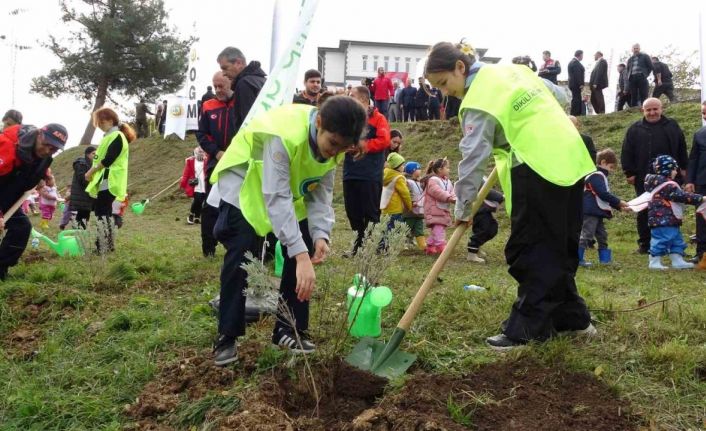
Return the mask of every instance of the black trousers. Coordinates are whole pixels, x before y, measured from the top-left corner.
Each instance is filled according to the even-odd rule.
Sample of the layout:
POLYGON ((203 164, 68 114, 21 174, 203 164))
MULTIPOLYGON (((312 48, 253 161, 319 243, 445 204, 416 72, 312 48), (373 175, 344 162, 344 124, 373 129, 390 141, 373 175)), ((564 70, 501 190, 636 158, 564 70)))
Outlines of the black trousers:
POLYGON ((381 182, 357 180, 347 180, 343 182, 343 189, 345 209, 351 227, 357 234, 353 250, 355 251, 361 246, 369 223, 378 223, 380 219, 380 201, 382 189, 381 182))
POLYGON ((581 227, 582 211, 583 179, 569 187, 558 186, 546 181, 524 164, 511 169, 512 191, 511 234, 505 249, 506 261, 510 265, 509 272, 519 283, 517 299, 513 305, 509 318, 503 323, 503 333, 510 338, 518 341, 545 340, 555 331, 584 329, 590 324, 590 316, 584 301, 578 293, 574 279, 578 264, 578 244, 581 227))
MULTIPOLYGON (((648 210, 646 209, 637 213, 636 221, 638 236, 638 248, 647 250, 650 247, 651 233, 648 223, 648 210)), ((644 178, 636 177, 634 187, 637 196, 639 196, 645 192, 644 185, 644 178)))
POLYGON ((415 108, 411 105, 404 105, 403 108, 403 118, 405 122, 414 121, 415 121, 415 108))
MULTIPOLYGON (((697 246, 696 250, 699 257, 701 257, 706 250, 706 222, 700 214, 696 214, 696 226, 697 246)), ((706 194, 706 185, 696 185, 696 193, 701 194, 706 194)))
MULTIPOLYGON (((215 255, 217 241, 214 235, 214 229, 218 215, 218 208, 212 206, 205 202, 204 199, 201 215, 201 228, 202 252, 204 256, 211 256, 215 255)), ((206 190, 204 198, 206 200, 212 187, 209 179, 215 167, 215 165, 206 170, 206 190)))
POLYGON ((194 215, 195 217, 200 218, 206 197, 206 193, 194 192, 192 203, 190 210, 190 213, 194 215))
POLYGON ((616 96, 616 111, 622 111, 626 105, 630 106, 630 95, 628 95, 620 94, 616 96))
POLYGON ((590 100, 596 114, 601 114, 605 113, 605 102, 603 93, 602 89, 591 89, 590 100))
POLYGON ((430 105, 429 110, 429 119, 432 120, 439 120, 440 118, 440 106, 436 106, 432 107, 430 105))
POLYGON ((666 95, 669 101, 672 102, 674 101, 674 88, 672 83, 667 83, 660 86, 655 86, 653 92, 652 97, 659 98, 662 94, 666 95))
MULTIPOLYGON (((250 251, 257 255, 256 251, 258 238, 254 230, 244 217, 240 209, 221 200, 214 233, 216 238, 227 248, 221 273, 220 308, 218 333, 223 335, 237 337, 244 335, 246 326, 245 313, 247 278, 247 274, 240 266, 245 260, 245 252, 250 251)), ((296 293, 296 259, 288 257, 286 247, 283 247, 284 263, 282 277, 280 285, 280 303, 286 305, 294 319, 296 329, 301 332, 308 330, 309 308, 309 301, 298 301, 296 293)), ((307 221, 303 220, 300 224, 302 235, 311 255, 313 248, 309 232, 307 221)), ((291 328, 290 322, 278 312, 277 321, 273 332, 276 334, 281 328, 291 328)))
POLYGON ((9 219, 5 220, 5 234, 0 243, 0 268, 7 268, 16 265, 27 246, 32 228, 32 225, 29 219, 24 213, 22 209, 18 209, 9 219))
POLYGON ((644 101, 649 97, 648 90, 649 92, 649 85, 647 79, 643 74, 639 74, 629 76, 629 92, 631 97, 631 101, 630 106, 641 106, 644 101))
POLYGON ((491 212, 479 212, 474 216, 472 226, 472 234, 468 241, 467 248, 467 252, 477 253, 481 246, 494 238, 498 232, 498 224, 491 212))
POLYGON ((77 210, 76 215, 74 219, 74 227, 86 230, 90 217, 91 210, 77 210))
POLYGON ((94 203, 94 211, 98 225, 98 235, 96 241, 96 246, 99 253, 115 250, 112 214, 112 205, 116 197, 112 195, 109 190, 98 191, 97 197, 94 203))
POLYGON ((425 106, 421 107, 416 107, 415 110, 415 117, 416 121, 424 121, 428 120, 428 113, 427 108, 428 107, 425 106))
POLYGON ((582 96, 580 88, 572 88, 570 89, 572 96, 570 108, 570 114, 574 116, 578 116, 583 115, 582 106, 582 96))

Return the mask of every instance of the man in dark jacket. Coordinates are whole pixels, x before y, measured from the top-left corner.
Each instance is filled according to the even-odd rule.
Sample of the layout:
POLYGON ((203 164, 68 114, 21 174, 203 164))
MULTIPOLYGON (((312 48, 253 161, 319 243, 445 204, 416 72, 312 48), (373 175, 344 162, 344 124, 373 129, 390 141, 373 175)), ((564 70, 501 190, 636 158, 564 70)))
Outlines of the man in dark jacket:
POLYGON ((233 123, 236 133, 242 125, 249 111, 256 99, 266 80, 266 73, 262 70, 258 61, 246 62, 246 58, 240 50, 234 47, 227 47, 218 55, 217 60, 223 73, 231 80, 231 88, 234 92, 235 104, 233 123))
MULTIPOLYGON (((628 128, 622 145, 621 164, 628 183, 633 185, 637 196, 641 195, 645 191, 644 186, 645 177, 650 171, 651 162, 659 155, 668 155, 674 158, 680 166, 688 166, 687 148, 683 131, 675 120, 662 116, 662 104, 659 99, 649 98, 643 104, 644 118, 634 123, 628 128)), ((651 236, 647 221, 647 209, 638 213, 637 217, 638 243, 638 254, 648 254, 651 236)), ((677 182, 682 182, 686 175, 686 171, 682 170, 677 178, 677 182)))
POLYGON ((607 62, 603 57, 602 52, 598 51, 593 55, 596 62, 591 73, 589 83, 591 93, 590 100, 596 114, 601 114, 605 113, 605 104, 603 92, 604 88, 608 87, 608 67, 607 62))
POLYGON ((647 79, 653 69, 653 65, 651 59, 647 54, 641 53, 640 45, 635 43, 632 48, 633 54, 627 61, 627 71, 629 82, 629 92, 631 96, 631 106, 640 106, 648 97, 648 93, 649 87, 647 79))
POLYGON ((658 98, 663 94, 665 94, 670 102, 674 102, 674 88, 672 80, 672 74, 668 66, 664 63, 660 62, 657 57, 652 57, 653 73, 655 84, 652 97, 658 98))
POLYGON ((418 78, 419 87, 416 93, 414 101, 415 113, 416 121, 424 121, 428 120, 429 92, 429 88, 425 81, 423 77, 418 78))
MULTIPOLYGON (((214 98, 204 102, 199 122, 199 127, 196 136, 199 146, 208 154, 208 160, 206 168, 206 178, 208 179, 213 171, 217 162, 221 158, 236 132, 233 122, 235 103, 230 80, 220 71, 214 74, 212 82, 216 90, 214 98)), ((202 251, 205 257, 214 257, 217 242, 213 235, 213 230, 217 216, 217 209, 205 204, 201 213, 201 225, 202 251)), ((210 192, 211 186, 210 182, 206 180, 206 196, 210 192)))
POLYGON ((23 126, 15 125, 5 129, 0 135, 0 232, 4 232, 0 245, 0 281, 4 281, 7 275, 9 267, 16 265, 27 245, 32 227, 28 217, 19 209, 6 219, 4 215, 11 207, 23 197, 25 192, 35 187, 47 175, 47 171, 53 160, 52 155, 57 151, 64 148, 68 136, 65 128, 59 124, 51 123, 41 129, 29 125, 23 126))
POLYGON ((82 229, 86 229, 90 214, 93 208, 93 204, 94 200, 85 190, 89 183, 85 178, 85 174, 91 167, 95 156, 96 148, 92 146, 87 146, 84 152, 84 156, 76 159, 73 163, 73 175, 70 193, 69 209, 76 212, 75 221, 76 225, 82 229))
POLYGON ((298 104, 307 104, 312 106, 316 106, 318 101, 318 97, 322 87, 322 75, 317 69, 310 69, 305 72, 304 81, 304 90, 294 95, 293 99, 293 103, 298 104))
POLYGON ((543 51, 543 58, 544 62, 541 68, 539 69, 538 74, 539 77, 546 79, 555 84, 557 84, 557 77, 561 72, 561 67, 558 61, 552 59, 550 51, 546 50, 547 51, 543 51))
POLYGON ((618 76, 618 85, 616 93, 616 111, 622 111, 626 104, 630 107, 629 85, 628 76, 627 74, 626 65, 622 63, 617 66, 618 76))
POLYGON ((400 97, 403 110, 403 118, 405 122, 410 121, 415 121, 415 107, 414 103, 417 91, 417 89, 412 86, 412 79, 408 79, 405 88, 403 89, 400 97))
POLYGON ((135 118, 135 122, 138 138, 146 138, 149 134, 149 128, 147 122, 147 114, 154 115, 150 110, 142 97, 139 101, 135 106, 136 117, 135 118))
POLYGON ((585 69, 581 62, 583 58, 583 51, 578 49, 575 53, 575 57, 569 62, 568 67, 569 82, 568 83, 572 96, 570 114, 576 116, 582 115, 582 97, 581 93, 585 82, 585 69))
POLYGON ((349 220, 351 228, 356 232, 356 238, 352 251, 346 255, 354 255, 362 244, 365 232, 369 223, 378 223, 380 216, 380 202, 386 150, 390 147, 391 138, 389 125, 385 117, 375 108, 370 106, 370 92, 366 86, 359 86, 352 89, 351 96, 360 102, 368 112, 368 125, 363 158, 356 159, 353 155, 346 153, 343 168, 343 191, 346 214, 349 220))
MULTIPOLYGON (((694 135, 691 150, 689 155, 688 174, 687 183, 683 189, 688 192, 706 195, 706 125, 697 131, 694 135)), ((706 222, 702 216, 697 213, 696 218, 697 254, 698 264, 699 269, 706 270, 706 261, 701 262, 706 250, 706 222)), ((702 120, 706 121, 706 100, 701 105, 702 120)))

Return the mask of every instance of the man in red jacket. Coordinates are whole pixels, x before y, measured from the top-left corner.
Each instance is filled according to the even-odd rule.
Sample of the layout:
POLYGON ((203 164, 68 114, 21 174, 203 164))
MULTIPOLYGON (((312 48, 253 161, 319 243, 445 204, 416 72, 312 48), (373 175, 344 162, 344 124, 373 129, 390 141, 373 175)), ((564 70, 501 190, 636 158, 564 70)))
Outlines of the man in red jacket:
POLYGON ((374 104, 378 111, 387 119, 390 100, 394 95, 394 88, 391 80, 385 76, 385 72, 384 68, 380 67, 378 69, 378 76, 374 81, 371 88, 371 92, 373 93, 374 104))

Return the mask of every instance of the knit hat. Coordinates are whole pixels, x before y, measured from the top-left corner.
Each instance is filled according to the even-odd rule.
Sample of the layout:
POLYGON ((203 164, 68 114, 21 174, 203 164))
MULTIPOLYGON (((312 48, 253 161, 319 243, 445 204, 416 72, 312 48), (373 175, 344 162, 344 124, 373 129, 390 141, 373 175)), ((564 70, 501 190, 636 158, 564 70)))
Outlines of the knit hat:
POLYGON ((399 167, 405 163, 405 160, 403 156, 402 156, 398 153, 393 152, 388 155, 387 160, 388 165, 393 169, 397 170, 399 167))
POLYGON ((406 163, 405 168, 405 172, 407 175, 411 175, 417 170, 421 170, 421 164, 415 161, 410 161, 406 163))
POLYGON ((656 174, 664 176, 670 178, 672 170, 678 169, 678 164, 675 159, 668 155, 660 155, 655 158, 653 162, 653 169, 656 174))

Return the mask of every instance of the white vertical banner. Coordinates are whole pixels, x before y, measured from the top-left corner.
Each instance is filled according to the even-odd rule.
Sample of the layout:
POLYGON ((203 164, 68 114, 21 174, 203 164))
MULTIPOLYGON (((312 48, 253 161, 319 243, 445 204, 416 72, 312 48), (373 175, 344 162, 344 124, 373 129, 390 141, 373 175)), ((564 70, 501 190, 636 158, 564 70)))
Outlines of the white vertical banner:
POLYGON ((305 45, 317 5, 319 0, 301 0, 301 8, 295 29, 289 43, 281 53, 271 73, 244 121, 243 126, 247 125, 253 116, 285 103, 291 103, 296 85, 297 77, 301 56, 305 45))
POLYGON ((283 6, 283 0, 276 0, 274 5, 272 25, 271 43, 270 62, 270 72, 271 74, 276 64, 277 59, 284 44, 283 35, 283 19, 284 15, 283 6))
POLYGON ((167 99, 167 111, 165 125, 164 138, 172 134, 178 135, 182 140, 185 139, 187 119, 187 100, 182 96, 174 96, 167 99))
MULTIPOLYGON (((704 24, 704 16, 703 12, 699 12, 699 40, 700 62, 700 75, 701 97, 701 102, 706 101, 706 54, 705 50, 706 46, 706 35, 703 30, 704 24)), ((702 125, 706 125, 706 120, 702 119, 702 125)))
POLYGON ((197 63, 199 59, 198 52, 194 44, 189 53, 189 62, 187 72, 187 77, 185 89, 186 95, 186 121, 185 126, 186 130, 198 130, 198 98, 196 86, 197 74, 197 63))

